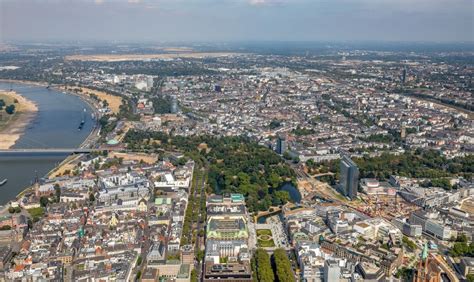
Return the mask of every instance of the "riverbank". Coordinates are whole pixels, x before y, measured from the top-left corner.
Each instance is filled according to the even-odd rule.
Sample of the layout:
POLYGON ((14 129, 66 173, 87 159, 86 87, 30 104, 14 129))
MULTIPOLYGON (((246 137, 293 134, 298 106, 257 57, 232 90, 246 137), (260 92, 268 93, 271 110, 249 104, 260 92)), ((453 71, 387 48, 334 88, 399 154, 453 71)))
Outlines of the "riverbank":
MULTIPOLYGON (((93 110, 95 118, 99 120, 101 115, 99 111, 99 107, 90 95, 90 94, 94 92, 89 92, 88 95, 84 95, 85 91, 95 91, 84 87, 79 88, 81 92, 80 93, 76 92, 73 88, 68 88, 64 85, 53 85, 51 89, 72 95, 76 96, 84 102, 93 110)), ((95 94, 102 94, 97 96, 115 106, 118 114, 120 105, 122 104, 122 98, 108 94, 104 92, 94 93, 95 94), (121 99, 117 102, 116 98, 121 99), (110 98, 113 101, 109 101, 110 98)), ((16 84, 16 83, 44 87, 50 88, 49 87, 48 83, 42 82, 23 80, 1 79, 0 78, 0 82, 16 84)), ((97 123, 94 128, 80 146, 81 148, 88 147, 88 145, 93 144, 96 140, 95 136, 100 132, 100 128, 97 123)), ((11 146, 7 148, 3 148, 0 143, 0 149, 9 149, 15 142, 11 146)), ((0 140, 6 140, 7 137, 3 138, 0 138, 0 140)), ((16 142, 21 135, 15 139, 16 142)), ((0 134, 2 130, 0 126, 0 134)))
POLYGON ((100 131, 101 130, 100 123, 98 122, 102 115, 99 110, 99 106, 96 101, 91 97, 87 95, 80 94, 76 92, 69 88, 67 88, 63 85, 59 85, 52 88, 55 90, 60 91, 67 94, 76 96, 88 105, 93 112, 93 116, 95 117, 96 121, 95 125, 93 129, 84 141, 81 143, 80 148, 86 148, 93 147, 93 144, 97 145, 97 143, 100 131))
POLYGON ((57 166, 50 171, 46 176, 50 179, 64 175, 67 172, 71 173, 75 167, 77 165, 73 164, 80 158, 80 155, 70 155, 57 166))
POLYGON ((9 83, 17 83, 33 85, 38 86, 47 87, 48 85, 48 84, 44 82, 30 81, 26 80, 22 80, 4 79, 0 79, 0 82, 9 83))
MULTIPOLYGON (((71 91, 65 91, 58 88, 59 84, 48 88, 46 84, 29 81, 0 80, 1 89, 12 89, 21 94, 24 90, 24 98, 31 100, 41 109, 41 113, 34 116, 35 127, 26 126, 24 132, 19 138, 17 145, 25 138, 25 144, 33 142, 53 148, 77 148, 98 146, 97 141, 100 128, 97 121, 100 117, 95 101, 87 95, 80 95, 71 91), (83 116, 82 108, 87 108, 86 123, 83 130, 77 131, 77 124, 79 116, 83 116)), ((1 157, 0 166, 0 178, 8 176, 8 181, 0 190, 0 205, 7 205, 8 201, 16 199, 31 189, 31 183, 35 175, 42 177, 51 177, 65 172, 74 162, 75 158, 53 154, 41 154, 21 155, 9 157, 1 157)), ((4 141, 4 138, 0 136, 0 140, 4 141)))
POLYGON ((120 112, 120 107, 123 103, 123 98, 119 96, 112 95, 103 91, 100 91, 84 87, 70 87, 60 86, 56 88, 62 91, 67 91, 71 93, 76 93, 77 95, 81 95, 86 97, 90 97, 92 99, 97 99, 101 101, 106 101, 112 113, 117 114, 120 112))
POLYGON ((0 130, 0 149, 10 149, 24 133, 27 127, 34 118, 38 110, 38 108, 36 104, 17 93, 13 91, 0 91, 0 99, 5 100, 7 106, 11 104, 15 105, 15 112, 11 115, 7 114, 4 109, 1 111, 0 130))

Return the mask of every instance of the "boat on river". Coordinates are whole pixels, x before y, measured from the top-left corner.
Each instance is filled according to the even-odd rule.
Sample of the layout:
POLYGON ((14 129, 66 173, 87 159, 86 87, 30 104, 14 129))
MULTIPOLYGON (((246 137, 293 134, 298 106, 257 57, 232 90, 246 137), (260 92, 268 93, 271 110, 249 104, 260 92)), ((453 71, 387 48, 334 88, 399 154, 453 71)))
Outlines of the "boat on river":
POLYGON ((78 130, 82 130, 83 127, 85 123, 85 117, 86 109, 84 108, 81 121, 78 127, 78 130))
POLYGON ((6 179, 4 179, 1 181, 0 182, 0 186, 1 186, 7 183, 8 179, 4 178, 6 179))

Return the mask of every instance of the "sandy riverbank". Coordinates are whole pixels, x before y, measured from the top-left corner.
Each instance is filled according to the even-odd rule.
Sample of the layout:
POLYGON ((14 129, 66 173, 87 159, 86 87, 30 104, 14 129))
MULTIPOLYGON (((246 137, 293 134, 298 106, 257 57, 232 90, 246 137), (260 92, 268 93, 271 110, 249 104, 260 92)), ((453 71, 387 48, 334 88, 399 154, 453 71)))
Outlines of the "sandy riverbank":
POLYGON ((67 171, 72 172, 76 166, 76 161, 82 156, 80 155, 70 155, 57 166, 48 173, 47 176, 50 179, 64 175, 67 171))
POLYGON ((2 126, 0 129, 0 149, 8 149, 12 147, 23 134, 26 128, 35 116, 38 110, 38 108, 36 104, 17 93, 12 91, 0 91, 0 97, 8 98, 12 100, 16 99, 19 103, 15 103, 15 112, 11 117, 6 113, 4 109, 3 109, 1 114, 3 119, 8 119, 2 126))
POLYGON ((94 95, 99 99, 102 101, 106 100, 112 113, 117 114, 120 112, 120 107, 123 103, 123 98, 119 96, 112 95, 108 93, 84 87, 68 87, 67 89, 63 86, 61 86, 57 88, 61 91, 68 91, 76 93, 78 95, 86 95, 92 98, 94 95))

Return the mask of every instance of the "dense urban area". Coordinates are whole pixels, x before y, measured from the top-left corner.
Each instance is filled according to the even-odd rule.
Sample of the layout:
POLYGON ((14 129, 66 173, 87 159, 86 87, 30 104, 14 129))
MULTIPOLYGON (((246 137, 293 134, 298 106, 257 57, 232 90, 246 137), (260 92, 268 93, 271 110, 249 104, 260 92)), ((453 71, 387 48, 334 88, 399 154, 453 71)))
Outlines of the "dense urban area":
MULTIPOLYGON (((0 79, 7 83, 31 83, 80 97, 94 107, 94 129, 79 149, 46 176, 27 175, 35 182, 0 210, 0 281, 233 281, 237 282, 338 281, 474 281, 474 99, 473 90, 474 52, 458 48, 417 46, 413 48, 324 46, 305 48, 199 46, 173 48, 127 45, 90 47, 47 44, 4 45, 0 54, 0 79)), ((3 102, 0 108, 7 115, 15 109, 3 102)))

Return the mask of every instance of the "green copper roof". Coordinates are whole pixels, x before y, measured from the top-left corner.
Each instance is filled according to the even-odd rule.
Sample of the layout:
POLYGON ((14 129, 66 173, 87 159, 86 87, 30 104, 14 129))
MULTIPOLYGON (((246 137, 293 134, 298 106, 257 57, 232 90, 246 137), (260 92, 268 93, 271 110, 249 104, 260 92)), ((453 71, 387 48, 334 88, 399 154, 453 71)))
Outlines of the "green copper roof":
POLYGON ((426 260, 428 256, 428 244, 426 243, 425 242, 422 253, 421 254, 421 258, 423 261, 427 261, 426 260))
POLYGON ((155 198, 155 205, 170 205, 171 203, 171 198, 157 197, 159 198, 155 198))
POLYGON ((84 237, 85 233, 83 228, 81 227, 79 231, 78 230, 78 234, 77 234, 79 238, 80 238, 84 237))
POLYGON ((243 202, 245 199, 243 195, 241 194, 231 194, 231 200, 234 202, 243 202))
POLYGON ((106 144, 111 145, 116 145, 120 142, 114 139, 112 139, 106 142, 108 143, 106 144))

